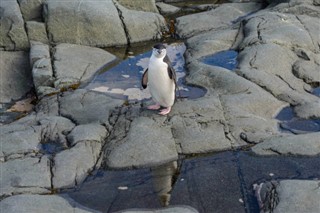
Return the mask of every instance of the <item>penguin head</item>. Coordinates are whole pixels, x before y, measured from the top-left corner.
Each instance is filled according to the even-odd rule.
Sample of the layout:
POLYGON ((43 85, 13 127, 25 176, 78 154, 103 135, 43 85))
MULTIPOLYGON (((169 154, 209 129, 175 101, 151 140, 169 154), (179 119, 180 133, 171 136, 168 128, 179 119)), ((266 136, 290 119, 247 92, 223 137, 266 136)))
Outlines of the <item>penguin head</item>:
POLYGON ((166 47, 162 44, 158 44, 153 47, 153 51, 152 53, 155 57, 160 58, 164 58, 166 55, 166 47))

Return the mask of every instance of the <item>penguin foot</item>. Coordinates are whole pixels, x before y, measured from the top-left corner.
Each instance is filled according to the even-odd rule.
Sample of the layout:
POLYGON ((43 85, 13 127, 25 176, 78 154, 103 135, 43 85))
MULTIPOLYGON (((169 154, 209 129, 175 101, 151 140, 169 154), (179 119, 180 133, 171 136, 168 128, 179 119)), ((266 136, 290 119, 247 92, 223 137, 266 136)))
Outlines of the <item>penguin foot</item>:
POLYGON ((157 110, 161 107, 160 106, 159 104, 154 104, 156 105, 151 105, 146 108, 148 109, 153 110, 157 110))
POLYGON ((159 114, 161 115, 165 115, 169 113, 171 111, 171 107, 167 107, 167 108, 161 110, 159 114))

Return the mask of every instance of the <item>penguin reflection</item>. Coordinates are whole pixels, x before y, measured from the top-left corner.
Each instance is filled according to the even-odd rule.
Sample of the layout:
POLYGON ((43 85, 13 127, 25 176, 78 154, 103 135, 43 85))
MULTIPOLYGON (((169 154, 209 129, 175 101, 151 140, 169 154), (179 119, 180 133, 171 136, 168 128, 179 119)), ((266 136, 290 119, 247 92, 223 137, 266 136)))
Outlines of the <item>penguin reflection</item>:
POLYGON ((177 161, 176 161, 154 168, 151 169, 151 170, 153 178, 153 183, 154 189, 158 195, 160 202, 162 206, 168 206, 170 201, 172 188, 173 184, 175 180, 174 179, 177 174, 178 169, 177 166, 177 161))

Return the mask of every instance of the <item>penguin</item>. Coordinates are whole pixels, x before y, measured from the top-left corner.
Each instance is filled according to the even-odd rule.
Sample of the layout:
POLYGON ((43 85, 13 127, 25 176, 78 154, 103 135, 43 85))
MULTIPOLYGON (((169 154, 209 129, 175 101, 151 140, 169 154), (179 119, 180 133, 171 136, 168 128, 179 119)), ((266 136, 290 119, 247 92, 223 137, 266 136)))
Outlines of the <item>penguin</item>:
POLYGON ((151 110, 157 110, 161 107, 165 108, 160 110, 159 114, 164 115, 168 114, 170 112, 173 105, 175 101, 175 92, 177 88, 176 78, 176 74, 167 55, 166 47, 162 44, 158 44, 153 47, 152 54, 149 61, 148 67, 143 74, 141 82, 142 86, 144 89, 148 86, 153 100, 156 104, 146 107, 151 110))

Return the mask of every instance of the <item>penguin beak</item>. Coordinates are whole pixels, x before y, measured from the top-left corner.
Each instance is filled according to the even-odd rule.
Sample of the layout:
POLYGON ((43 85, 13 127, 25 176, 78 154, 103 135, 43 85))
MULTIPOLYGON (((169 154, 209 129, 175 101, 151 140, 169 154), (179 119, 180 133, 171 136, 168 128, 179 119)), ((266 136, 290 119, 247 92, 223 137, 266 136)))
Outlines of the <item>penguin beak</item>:
POLYGON ((161 50, 156 51, 160 54, 161 54, 161 50))

